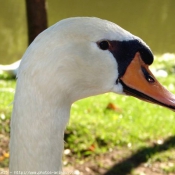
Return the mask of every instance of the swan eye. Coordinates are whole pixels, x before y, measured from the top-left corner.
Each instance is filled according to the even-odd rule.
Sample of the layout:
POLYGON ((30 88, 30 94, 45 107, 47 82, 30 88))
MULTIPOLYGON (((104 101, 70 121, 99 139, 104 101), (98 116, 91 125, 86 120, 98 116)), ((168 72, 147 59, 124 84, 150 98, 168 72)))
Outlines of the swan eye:
POLYGON ((142 67, 142 71, 146 79, 149 83, 154 83, 155 82, 154 78, 150 75, 144 67, 142 67))
POLYGON ((102 41, 98 43, 99 48, 103 50, 105 50, 109 49, 110 44, 109 43, 108 41, 102 41))

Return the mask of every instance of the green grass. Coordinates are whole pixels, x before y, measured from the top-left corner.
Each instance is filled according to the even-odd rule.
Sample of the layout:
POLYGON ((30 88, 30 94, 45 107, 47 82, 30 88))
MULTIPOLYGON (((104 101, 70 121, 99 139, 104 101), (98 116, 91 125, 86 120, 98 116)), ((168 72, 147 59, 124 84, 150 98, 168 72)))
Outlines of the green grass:
POLYGON ((1 79, 0 82, 0 134, 5 134, 5 135, 9 133, 9 122, 12 109, 12 104, 15 90, 14 90, 16 83, 16 81, 14 80, 5 80, 1 79))
MULTIPOLYGON (((107 93, 107 94, 91 97, 77 102, 72 105, 71 116, 65 135, 65 148, 70 149, 73 154, 81 158, 90 155, 94 155, 106 152, 115 148, 127 147, 136 151, 144 147, 147 147, 155 143, 159 144, 158 139, 163 141, 168 138, 175 135, 175 127, 174 123, 175 119, 175 115, 172 111, 162 107, 144 102, 131 97, 122 96, 111 93, 107 93), (111 110, 107 108, 109 103, 116 105, 120 109, 117 111, 111 110)), ((11 104, 13 100, 15 84, 15 80, 10 80, 7 76, 1 75, 0 86, 0 135, 4 135, 9 136, 9 121, 12 109, 12 105, 11 104)), ((166 60, 166 58, 158 57, 154 64, 153 68, 166 70, 169 75, 163 78, 159 77, 159 81, 175 94, 175 73, 174 62, 175 56, 170 59, 166 60)), ((175 160, 175 157, 171 154, 174 150, 170 149, 164 153, 155 153, 149 161, 163 161, 167 159, 171 159, 175 160)), ((167 172, 171 171, 175 172, 174 165, 171 168, 163 170, 167 172)), ((150 155, 149 151, 144 154, 150 155)), ((2 165, 1 161, 0 165, 2 165)))
POLYGON ((110 149, 116 147, 130 146, 131 147, 138 148, 153 141, 163 139, 170 136, 175 135, 175 128, 174 124, 175 116, 173 112, 158 106, 142 102, 136 99, 130 97, 118 96, 114 94, 106 94, 101 96, 95 97, 80 101, 73 105, 72 110, 70 122, 67 129, 66 133, 69 134, 66 139, 66 147, 72 150, 81 154, 82 151, 89 154, 105 152, 110 149), (118 107, 122 109, 122 112, 109 111, 106 107, 110 101, 118 105, 118 107), (93 144, 94 150, 89 152, 89 149, 93 144))

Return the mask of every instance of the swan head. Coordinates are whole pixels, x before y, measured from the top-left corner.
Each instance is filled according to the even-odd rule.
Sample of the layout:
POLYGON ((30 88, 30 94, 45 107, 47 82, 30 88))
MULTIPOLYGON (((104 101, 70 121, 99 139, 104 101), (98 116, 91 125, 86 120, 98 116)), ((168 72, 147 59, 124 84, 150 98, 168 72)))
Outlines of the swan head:
POLYGON ((139 38, 135 36, 113 23, 108 21, 97 18, 81 17, 71 18, 60 21, 40 34, 29 47, 23 57, 18 73, 18 81, 22 80, 26 81, 30 80, 30 85, 35 87, 45 97, 51 99, 57 99, 57 96, 63 95, 66 100, 72 103, 77 100, 90 96, 108 92, 114 92, 118 94, 122 94, 131 95, 146 101, 152 102, 175 110, 175 96, 169 92, 161 85, 158 82, 149 69, 149 65, 153 63, 153 55, 149 47, 139 38))

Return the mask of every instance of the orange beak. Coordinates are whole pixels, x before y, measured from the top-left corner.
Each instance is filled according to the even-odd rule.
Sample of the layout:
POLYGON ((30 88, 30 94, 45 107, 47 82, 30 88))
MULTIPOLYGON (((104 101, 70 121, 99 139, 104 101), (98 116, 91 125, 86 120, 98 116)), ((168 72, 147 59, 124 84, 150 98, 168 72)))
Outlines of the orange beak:
POLYGON ((138 51, 135 55, 134 59, 132 60, 125 73, 120 79, 120 81, 123 86, 124 92, 128 95, 134 96, 145 101, 151 102, 168 108, 174 111, 175 111, 175 95, 174 95, 164 88, 156 79, 149 69, 147 64, 145 64, 142 60, 139 52, 138 51))

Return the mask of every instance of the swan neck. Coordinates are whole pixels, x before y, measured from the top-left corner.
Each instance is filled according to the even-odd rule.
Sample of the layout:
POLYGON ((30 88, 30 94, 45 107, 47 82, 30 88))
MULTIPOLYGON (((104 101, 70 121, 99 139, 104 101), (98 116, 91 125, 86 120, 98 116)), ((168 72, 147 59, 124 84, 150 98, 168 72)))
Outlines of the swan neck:
POLYGON ((11 128, 10 151, 10 174, 15 174, 15 171, 31 171, 35 172, 44 171, 54 171, 56 172, 61 171, 62 163, 62 155, 64 144, 64 131, 67 123, 69 119, 71 105, 65 101, 65 98, 61 97, 56 100, 51 100, 49 101, 39 95, 35 93, 26 94, 23 90, 19 91, 17 86, 17 88, 11 122, 11 128))

